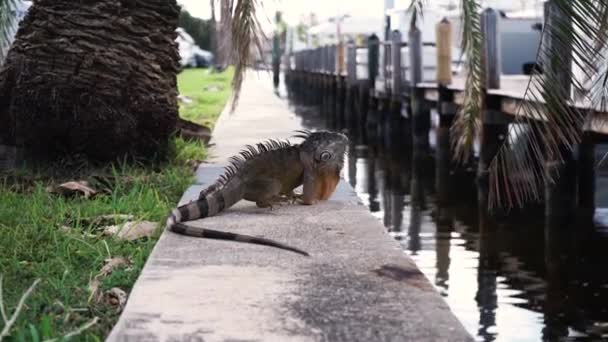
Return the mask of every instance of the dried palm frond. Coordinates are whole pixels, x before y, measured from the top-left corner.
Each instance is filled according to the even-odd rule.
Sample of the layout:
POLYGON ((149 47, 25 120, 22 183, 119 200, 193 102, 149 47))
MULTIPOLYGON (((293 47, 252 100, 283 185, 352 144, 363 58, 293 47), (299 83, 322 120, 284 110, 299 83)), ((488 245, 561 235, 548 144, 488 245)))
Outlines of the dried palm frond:
POLYGON ((418 18, 423 18, 423 12, 427 1, 425 0, 412 0, 407 10, 407 12, 411 12, 412 14, 411 20, 410 23, 410 29, 411 29, 415 28, 417 24, 418 18))
POLYGON ((476 0, 461 0, 462 19, 462 40, 461 44, 462 50, 466 57, 466 71, 467 71, 464 95, 464 102, 461 109, 457 114, 456 119, 451 129, 451 142, 454 147, 455 155, 455 159, 460 162, 465 162, 469 159, 474 140, 478 133, 480 125, 481 112, 483 105, 484 72, 482 58, 482 37, 480 19, 480 7, 476 0))
POLYGON ((234 51, 235 68, 235 72, 232 84, 233 89, 232 110, 234 110, 238 101, 242 84, 247 67, 251 64, 251 46, 256 47, 261 56, 263 53, 261 41, 266 38, 263 33, 262 29, 256 14, 256 6, 258 6, 258 1, 254 0, 238 0, 233 16, 232 23, 232 43, 234 51))

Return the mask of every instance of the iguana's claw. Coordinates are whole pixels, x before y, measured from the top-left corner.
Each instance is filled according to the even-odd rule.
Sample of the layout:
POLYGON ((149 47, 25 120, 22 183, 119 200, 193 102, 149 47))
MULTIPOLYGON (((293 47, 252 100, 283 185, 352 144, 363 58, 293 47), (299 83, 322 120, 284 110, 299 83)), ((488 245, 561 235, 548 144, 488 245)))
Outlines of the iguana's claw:
POLYGON ((292 204, 294 204, 298 202, 298 200, 301 200, 303 196, 304 195, 300 194, 294 192, 288 195, 287 198, 290 202, 292 204))

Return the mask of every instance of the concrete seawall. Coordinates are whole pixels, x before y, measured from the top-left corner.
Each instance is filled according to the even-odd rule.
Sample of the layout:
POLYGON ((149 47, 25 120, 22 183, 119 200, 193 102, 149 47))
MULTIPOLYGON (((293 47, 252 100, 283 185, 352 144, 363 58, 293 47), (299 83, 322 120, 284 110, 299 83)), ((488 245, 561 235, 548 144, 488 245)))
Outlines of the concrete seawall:
MULTIPOLYGON (((312 255, 307 257, 269 247, 241 243, 184 237, 168 232, 163 233, 131 293, 126 308, 107 341, 399 341, 468 341, 472 339, 437 292, 395 241, 361 203, 350 186, 342 181, 331 200, 314 206, 287 205, 271 210, 258 208, 252 203, 243 201, 218 216, 190 223, 213 229, 263 236, 306 250, 312 255)), ((268 138, 285 138, 300 127, 299 120, 289 110, 286 103, 272 94, 270 79, 250 75, 244 86, 239 110, 233 114, 223 113, 214 133, 211 164, 205 164, 198 169, 197 182, 183 195, 182 203, 195 199, 202 188, 216 179, 227 159, 247 143, 255 143, 268 138)))

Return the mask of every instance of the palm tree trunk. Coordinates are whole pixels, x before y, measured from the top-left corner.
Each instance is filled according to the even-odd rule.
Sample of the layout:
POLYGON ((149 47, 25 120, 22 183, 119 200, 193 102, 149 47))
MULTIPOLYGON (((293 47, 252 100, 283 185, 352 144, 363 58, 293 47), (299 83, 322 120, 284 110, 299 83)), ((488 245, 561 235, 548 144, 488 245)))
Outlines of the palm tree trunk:
POLYGON ((210 49, 214 56, 214 60, 218 61, 217 60, 218 53, 217 46, 218 37, 217 36, 217 25, 215 13, 215 1, 217 0, 210 0, 210 6, 211 14, 210 23, 209 28, 210 26, 210 34, 209 32, 210 39, 210 49))
POLYGON ((232 26, 233 0, 221 0, 220 7, 220 33, 216 42, 218 50, 218 64, 224 66, 228 65, 232 63, 231 57, 232 53, 232 26))
POLYGON ((108 160, 125 153, 149 156, 157 153, 167 142, 176 125, 177 111, 176 74, 178 70, 178 51, 174 41, 179 11, 175 0, 99 0, 95 1, 49 0, 37 0, 20 26, 14 43, 0 72, 0 144, 21 146, 29 153, 39 156, 81 153, 93 159, 108 160))

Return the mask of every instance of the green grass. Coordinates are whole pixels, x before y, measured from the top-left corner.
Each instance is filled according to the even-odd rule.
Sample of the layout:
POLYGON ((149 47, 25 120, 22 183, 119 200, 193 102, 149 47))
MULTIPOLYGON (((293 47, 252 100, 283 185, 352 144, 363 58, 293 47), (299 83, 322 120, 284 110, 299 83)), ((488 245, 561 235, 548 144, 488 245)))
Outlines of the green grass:
MULTIPOLYGON (((118 270, 102 280, 101 290, 117 287, 129 292, 159 236, 163 225, 153 237, 127 243, 102 235, 100 228, 88 223, 86 218, 110 214, 132 214, 138 220, 162 221, 193 180, 193 166, 190 161, 204 159, 207 151, 199 144, 176 138, 171 160, 160 165, 146 167, 124 163, 96 170, 94 174, 103 175, 102 179, 89 177, 95 187, 108 189, 105 193, 92 199, 76 198, 64 198, 47 192, 45 188, 58 180, 46 173, 23 170, 9 174, 0 174, 0 274, 4 276, 3 297, 10 316, 21 296, 34 280, 40 278, 40 282, 27 302, 13 329, 9 341, 35 341, 62 336, 98 316, 98 323, 70 341, 103 341, 117 320, 119 313, 109 304, 90 300, 89 284, 104 264, 104 260, 111 257, 125 257, 132 261, 132 266, 118 270)), ((203 70, 187 70, 179 75, 178 83, 181 91, 195 100, 190 106, 180 108, 180 113, 191 120, 201 123, 213 124, 229 97, 231 71, 208 76, 203 70), (210 84, 221 86, 224 90, 217 93, 202 92, 203 87, 210 84)), ((4 326, 0 318, 0 332, 4 326)))
POLYGON ((231 93, 231 87, 230 83, 233 76, 233 68, 231 67, 222 73, 210 73, 209 71, 201 69, 186 69, 178 75, 178 86, 180 93, 192 99, 193 103, 189 105, 180 104, 180 116, 186 119, 194 122, 212 127, 215 121, 224 107, 227 99, 231 93), (200 84, 202 79, 203 85, 200 84))

